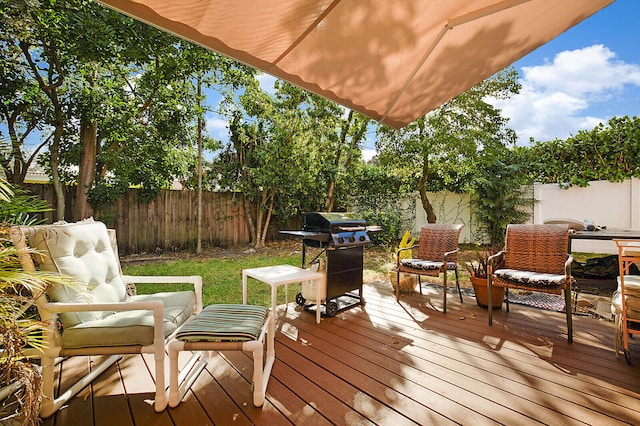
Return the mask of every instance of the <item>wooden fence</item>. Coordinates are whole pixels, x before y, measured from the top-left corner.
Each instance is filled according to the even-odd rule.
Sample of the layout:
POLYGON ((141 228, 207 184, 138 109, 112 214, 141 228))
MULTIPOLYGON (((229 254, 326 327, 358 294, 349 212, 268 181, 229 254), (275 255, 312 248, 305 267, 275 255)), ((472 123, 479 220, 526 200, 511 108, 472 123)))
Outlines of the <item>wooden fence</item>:
MULTIPOLYGON (((139 203, 137 193, 134 189, 114 203, 108 211, 97 213, 95 219, 102 220, 110 227, 116 229, 119 249, 122 254, 153 252, 158 249, 169 251, 177 249, 195 248, 197 241, 197 191, 182 191, 162 190, 156 199, 148 203, 139 203)), ((225 246, 250 243, 250 236, 238 195, 237 193, 203 192, 202 201, 203 208, 202 245, 225 246)), ((51 205, 55 205, 52 185, 26 184, 25 189, 45 200, 51 205)), ((75 187, 67 187, 66 192, 65 220, 69 222, 77 220, 73 216, 73 208, 75 204, 75 187)), ((43 216, 48 224, 54 221, 54 212, 48 212, 43 216)), ((276 229, 269 235, 277 235, 276 229)))

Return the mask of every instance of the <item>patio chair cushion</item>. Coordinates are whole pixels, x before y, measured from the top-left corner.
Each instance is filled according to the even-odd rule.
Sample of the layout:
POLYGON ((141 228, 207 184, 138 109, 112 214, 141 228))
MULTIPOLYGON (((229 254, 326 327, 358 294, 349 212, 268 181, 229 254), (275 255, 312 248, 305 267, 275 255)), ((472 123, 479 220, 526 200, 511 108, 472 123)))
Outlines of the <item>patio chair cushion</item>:
MULTIPOLYGON (((636 275, 625 275, 624 279, 625 291, 626 295, 640 298, 640 276, 636 275)), ((618 275, 617 279, 618 287, 618 292, 620 289, 620 278, 618 275)))
MULTIPOLYGON (((559 287, 565 284, 566 280, 565 275, 545 273, 512 269, 499 269, 494 272, 494 276, 513 283, 529 287, 538 288, 559 287)), ((495 284, 499 285, 499 281, 495 284)))
POLYGON ((182 326, 176 334, 177 339, 185 341, 234 341, 239 342, 257 340, 266 320, 268 309, 261 306, 238 304, 216 304, 207 306, 194 318, 182 326))
MULTIPOLYGON (((640 319, 640 276, 634 275, 628 275, 624 277, 626 299, 625 297, 625 302, 627 310, 627 317, 634 319, 640 319)), ((617 315, 621 314, 622 306, 622 296, 620 284, 620 277, 617 277, 618 285, 617 290, 612 294, 611 310, 612 314, 617 315)))
MULTIPOLYGON (((627 297, 625 301, 627 309, 627 317, 633 319, 640 320, 640 299, 631 298, 627 297)), ((622 301, 621 292, 618 290, 613 293, 612 297, 611 306, 611 312, 613 315, 617 315, 621 314, 622 310, 622 301)))
MULTIPOLYGON (((40 255, 38 261, 40 269, 76 278, 76 286, 53 286, 48 292, 49 297, 53 302, 98 303, 125 302, 128 298, 125 285, 120 274, 119 260, 113 250, 106 227, 102 222, 87 221, 49 225, 45 228, 35 227, 35 231, 30 237, 30 245, 39 251, 40 255)), ((109 314, 108 312, 75 312, 59 314, 64 327, 71 327, 83 322, 97 320, 109 314)))
MULTIPOLYGON (((402 266, 414 269, 426 271, 432 271, 441 270, 444 266, 444 262, 439 262, 426 260, 416 259, 401 259, 401 264, 402 266)), ((447 262, 447 270, 455 270, 457 265, 456 262, 447 262)))
MULTIPOLYGON (((147 345, 153 344, 153 316, 152 311, 144 310, 118 311, 98 320, 83 322, 71 327, 66 327, 61 339, 63 349, 110 346, 147 345)), ((164 307, 164 315, 163 330, 165 339, 188 319, 196 304, 195 293, 191 290, 174 292, 156 293, 148 295, 138 295, 130 297, 129 302, 141 302, 155 300, 162 300, 164 307)))
POLYGON ((640 255, 640 247, 636 246, 630 246, 628 247, 624 247, 622 250, 622 256, 633 257, 639 257, 640 255))

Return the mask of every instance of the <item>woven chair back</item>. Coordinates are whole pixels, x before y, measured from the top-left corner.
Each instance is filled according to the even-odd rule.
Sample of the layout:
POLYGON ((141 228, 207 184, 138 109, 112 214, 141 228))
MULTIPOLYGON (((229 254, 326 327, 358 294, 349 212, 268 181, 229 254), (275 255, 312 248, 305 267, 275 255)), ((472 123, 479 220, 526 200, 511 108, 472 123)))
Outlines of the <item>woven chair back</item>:
POLYGON ((537 272, 542 273, 565 274, 565 265, 568 255, 568 225, 513 225, 508 225, 505 246, 506 250, 504 268, 537 272))
MULTIPOLYGON (((460 232, 464 226, 463 224, 425 224, 421 229, 418 254, 420 259, 427 260, 442 261, 444 252, 452 251, 458 248, 460 232)), ((457 261, 457 253, 447 260, 457 261)))

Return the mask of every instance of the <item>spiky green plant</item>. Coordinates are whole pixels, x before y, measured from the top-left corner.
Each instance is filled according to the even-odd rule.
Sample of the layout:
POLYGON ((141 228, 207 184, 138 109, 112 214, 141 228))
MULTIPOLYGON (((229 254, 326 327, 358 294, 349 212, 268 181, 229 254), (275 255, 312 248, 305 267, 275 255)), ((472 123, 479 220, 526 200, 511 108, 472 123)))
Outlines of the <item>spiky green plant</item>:
MULTIPOLYGON (((67 283, 68 279, 49 273, 39 271, 35 272, 24 271, 21 266, 19 257, 21 253, 10 241, 9 232, 12 224, 3 220, 0 224, 0 389, 6 388, 5 395, 0 395, 0 423, 28 425, 37 425, 41 390, 41 375, 38 365, 29 358, 31 353, 44 350, 44 333, 48 325, 39 320, 34 304, 37 297, 43 294, 49 284, 56 283, 67 283)), ((4 180, 0 179, 0 204, 4 207, 12 202, 13 190, 4 180)), ((30 211, 26 203, 22 211, 25 215, 17 215, 24 218, 30 211)))

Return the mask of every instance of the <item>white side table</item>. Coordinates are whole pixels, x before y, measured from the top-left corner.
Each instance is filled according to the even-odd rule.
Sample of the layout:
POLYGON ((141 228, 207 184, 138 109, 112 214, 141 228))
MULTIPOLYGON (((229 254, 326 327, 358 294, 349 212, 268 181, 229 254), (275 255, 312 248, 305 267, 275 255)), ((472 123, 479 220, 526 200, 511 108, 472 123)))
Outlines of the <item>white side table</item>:
POLYGON ((316 320, 319 325, 321 314, 321 284, 320 280, 324 279, 324 274, 289 265, 278 265, 272 266, 248 269, 242 270, 243 300, 243 304, 247 304, 247 278, 250 277, 270 285, 271 287, 271 296, 273 320, 271 323, 272 332, 275 332, 275 324, 277 301, 277 286, 306 281, 319 281, 316 286, 317 291, 316 298, 316 320))

